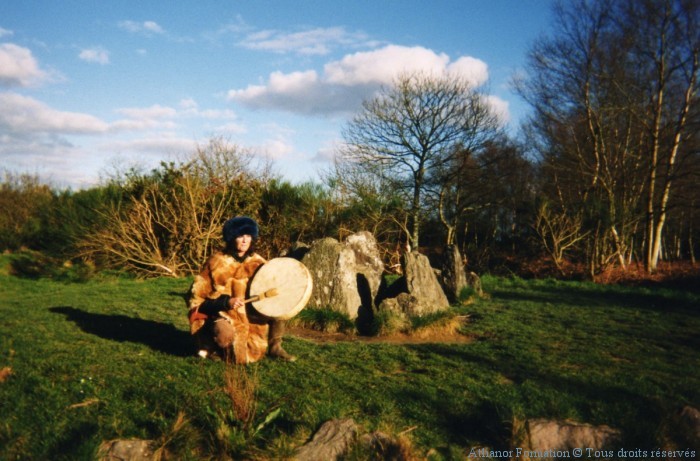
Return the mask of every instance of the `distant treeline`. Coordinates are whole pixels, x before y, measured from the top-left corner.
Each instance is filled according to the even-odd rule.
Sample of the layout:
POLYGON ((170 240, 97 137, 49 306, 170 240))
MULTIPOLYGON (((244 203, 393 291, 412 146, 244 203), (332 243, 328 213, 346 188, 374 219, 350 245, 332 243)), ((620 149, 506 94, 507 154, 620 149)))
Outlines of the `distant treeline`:
POLYGON ((274 165, 258 163, 254 154, 216 138, 182 162, 164 163, 150 172, 130 170, 116 174, 98 187, 79 191, 56 191, 33 177, 7 173, 0 187, 0 250, 32 249, 58 258, 88 261, 96 267, 113 268, 145 275, 183 275, 192 273, 219 242, 221 225, 229 216, 245 214, 256 218, 262 226, 261 252, 268 257, 279 255, 295 243, 367 230, 377 236, 388 267, 396 267, 401 251, 418 248, 436 257, 447 244, 456 244, 474 271, 522 273, 547 258, 554 272, 566 277, 574 273, 592 278, 614 267, 623 271, 636 263, 652 274, 661 261, 696 261, 700 223, 700 88, 700 3, 675 0, 660 2, 578 0, 556 4, 552 30, 530 47, 525 70, 512 83, 532 110, 517 139, 506 132, 488 94, 454 75, 406 74, 362 105, 362 110, 348 123, 334 163, 320 181, 293 185, 272 173, 274 165))
MULTIPOLYGON (((397 267, 401 253, 408 245, 405 222, 406 211, 399 193, 395 196, 350 193, 340 179, 329 176, 325 182, 289 183, 270 173, 269 165, 255 164, 252 154, 216 139, 184 163, 164 163, 152 171, 142 172, 132 169, 87 190, 58 190, 43 184, 34 176, 5 174, 0 190, 0 248, 5 251, 34 250, 48 257, 43 262, 85 264, 97 269, 111 269, 130 272, 140 276, 184 276, 193 274, 211 251, 221 246, 221 228, 224 221, 234 215, 249 215, 258 220, 261 227, 259 250, 267 258, 282 255, 296 244, 330 236, 341 239, 353 232, 368 230, 375 235, 383 252, 387 268, 397 267)), ((539 186, 537 165, 518 154, 515 145, 506 144, 498 157, 502 161, 486 162, 483 171, 465 186, 473 190, 475 207, 462 215, 454 238, 470 269, 479 272, 527 274, 545 258, 556 271, 550 245, 554 236, 586 235, 585 222, 569 222, 555 215, 545 204, 539 186)), ((671 219, 666 227, 667 260, 688 260, 692 255, 692 222, 671 219)), ((435 211, 424 216, 419 249, 437 259, 447 241, 448 230, 435 211)), ((586 238, 571 241, 558 255, 562 275, 582 275, 572 264, 586 262, 586 238)))

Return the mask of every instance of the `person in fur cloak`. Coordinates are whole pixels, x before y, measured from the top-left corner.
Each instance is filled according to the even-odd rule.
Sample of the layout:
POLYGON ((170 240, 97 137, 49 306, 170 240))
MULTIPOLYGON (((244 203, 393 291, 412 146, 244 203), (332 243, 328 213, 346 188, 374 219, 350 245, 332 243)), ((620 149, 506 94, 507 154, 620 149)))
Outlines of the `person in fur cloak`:
POLYGON ((218 251, 209 257, 192 283, 187 297, 188 315, 191 333, 198 344, 200 356, 219 355, 228 360, 232 348, 236 363, 251 363, 259 360, 267 353, 272 357, 292 362, 297 358, 289 354, 282 348, 282 339, 285 327, 285 321, 264 317, 244 303, 248 282, 258 268, 267 261, 255 252, 255 244, 259 235, 259 226, 251 217, 239 216, 225 222, 223 229, 223 237, 226 246, 223 251, 218 251))

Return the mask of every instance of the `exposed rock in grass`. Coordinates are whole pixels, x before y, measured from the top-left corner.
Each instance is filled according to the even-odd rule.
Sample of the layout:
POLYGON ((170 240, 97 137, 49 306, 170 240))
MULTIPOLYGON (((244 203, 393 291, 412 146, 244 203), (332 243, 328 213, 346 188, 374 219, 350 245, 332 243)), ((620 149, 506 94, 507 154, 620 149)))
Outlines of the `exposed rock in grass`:
POLYGON ((427 303, 427 302, 407 293, 401 293, 394 298, 388 298, 382 301, 382 303, 378 309, 379 311, 386 310, 398 313, 401 313, 408 317, 413 316, 419 316, 425 313, 433 311, 433 307, 427 303))
POLYGON ((311 441, 297 449, 294 459, 298 461, 331 461, 336 460, 345 454, 356 439, 359 430, 357 424, 351 419, 335 419, 325 422, 314 435, 311 441))
POLYGON ((693 448, 700 449, 700 411, 697 409, 686 405, 681 411, 678 420, 679 424, 679 428, 685 436, 688 443, 690 443, 693 448))
POLYGON ((531 419, 524 422, 523 428, 514 428, 514 449, 521 448, 520 458, 525 460, 539 456, 529 456, 533 453, 538 454, 560 451, 569 451, 583 447, 594 451, 598 451, 613 447, 620 440, 621 432, 606 425, 597 426, 568 420, 531 419))
POLYGON ((380 336, 403 332, 407 331, 411 325, 410 320, 402 308, 397 298, 387 298, 381 302, 374 316, 375 326, 375 333, 380 336))
POLYGON ((121 461, 125 460, 136 461, 149 461, 153 460, 155 452, 153 448, 153 441, 136 439, 127 439, 125 440, 115 440, 104 442, 99 446, 97 457, 97 461, 121 461))
MULTIPOLYGON (((335 419, 325 422, 314 435, 311 441, 296 450, 294 460, 299 461, 332 461, 343 458, 351 454, 359 456, 365 456, 369 459, 379 459, 391 461, 410 461, 414 459, 410 443, 402 437, 394 437, 382 432, 367 433, 360 436, 360 429, 352 418, 345 419, 335 419)), ((351 456, 352 460, 357 458, 351 456)))

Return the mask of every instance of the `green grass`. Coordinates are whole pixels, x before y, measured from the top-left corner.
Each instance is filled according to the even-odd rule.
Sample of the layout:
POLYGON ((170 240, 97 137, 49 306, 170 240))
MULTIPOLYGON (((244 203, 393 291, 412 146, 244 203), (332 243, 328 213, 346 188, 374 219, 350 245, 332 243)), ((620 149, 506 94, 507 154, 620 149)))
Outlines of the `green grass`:
POLYGON ((245 369, 255 386, 257 405, 253 422, 237 419, 225 382, 230 369, 223 363, 194 358, 181 295, 190 283, 184 279, 135 280, 97 277, 82 283, 18 278, 0 270, 0 370, 9 366, 12 374, 0 384, 0 459, 93 459, 100 442, 117 438, 151 438, 179 459, 278 459, 288 456, 328 418, 353 417, 366 431, 379 430, 395 434, 404 431, 419 459, 432 450, 431 459, 464 459, 467 448, 475 445, 506 449, 512 421, 528 418, 565 418, 617 427, 624 432, 623 448, 659 447, 661 421, 683 404, 700 406, 700 296, 696 293, 551 281, 530 281, 484 277, 484 289, 491 297, 454 310, 472 316, 465 332, 476 339, 468 344, 389 344, 360 341, 321 344, 293 337, 286 338, 286 349, 300 358, 293 364, 266 359, 245 369))

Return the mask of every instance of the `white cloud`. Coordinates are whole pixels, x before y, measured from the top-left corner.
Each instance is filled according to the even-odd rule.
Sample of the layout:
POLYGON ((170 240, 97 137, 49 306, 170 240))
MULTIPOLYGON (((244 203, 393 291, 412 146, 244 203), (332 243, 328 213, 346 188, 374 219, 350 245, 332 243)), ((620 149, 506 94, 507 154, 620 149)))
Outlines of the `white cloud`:
POLYGON ((352 113, 360 107, 362 100, 372 96, 381 86, 391 84, 398 75, 409 72, 421 72, 439 74, 452 73, 465 79, 477 88, 488 80, 488 67, 483 61, 470 57, 461 57, 453 61, 444 53, 439 54, 422 47, 407 47, 390 45, 373 51, 354 53, 325 65, 322 76, 313 70, 293 72, 289 73, 273 72, 265 85, 251 85, 244 89, 230 90, 227 95, 229 100, 238 102, 253 109, 270 109, 283 110, 300 114, 320 115, 352 113))
POLYGON ((150 137, 124 141, 119 140, 106 143, 101 146, 102 149, 109 152, 142 154, 141 153, 161 155, 170 155, 175 156, 187 152, 191 152, 195 150, 197 146, 196 140, 183 138, 175 136, 162 135, 157 137, 150 137))
POLYGON ((315 85, 318 81, 318 77, 315 71, 311 70, 311 71, 288 73, 290 74, 284 74, 280 72, 275 72, 271 74, 267 88, 273 92, 284 93, 292 93, 302 91, 311 85, 315 85))
POLYGON ((0 44, 0 85, 12 87, 27 87, 41 82, 47 78, 47 74, 39 68, 39 65, 29 49, 10 43, 0 44))
POLYGON ((489 77, 488 72, 488 67, 486 63, 478 59, 466 56, 468 57, 461 57, 454 62, 449 64, 446 70, 451 73, 459 76, 463 78, 468 82, 475 87, 479 87, 487 82, 489 77))
POLYGON ((391 45, 377 50, 366 52, 360 52, 346 56, 339 61, 332 62, 326 65, 324 69, 327 82, 349 86, 367 84, 388 84, 399 74, 409 72, 443 72, 449 62, 449 57, 443 53, 439 55, 432 51, 422 47, 407 47, 391 45))
POLYGON ((259 151, 265 156, 272 159, 280 159, 294 152, 294 149, 292 145, 289 141, 282 139, 271 139, 264 142, 259 151))
POLYGON ((217 126, 215 129, 215 133, 230 134, 244 134, 248 133, 248 128, 242 124, 234 123, 229 123, 217 126))
MULTIPOLYGON (((202 110, 193 99, 182 100, 177 108, 157 104, 147 107, 129 107, 116 110, 124 118, 111 122, 105 121, 89 114, 58 110, 34 98, 11 92, 0 92, 0 158, 4 166, 12 170, 39 174, 44 181, 53 182, 54 176, 62 179, 61 188, 67 185, 79 187, 92 185, 96 179, 95 173, 104 162, 105 156, 118 156, 122 162, 147 162, 149 167, 155 167, 161 159, 194 151, 197 144, 193 138, 185 138, 173 132, 178 128, 177 120, 184 117, 227 121, 235 119, 235 113, 230 110, 202 110)), ((246 131, 243 126, 225 122, 216 132, 240 134, 246 131)), ((281 144, 270 143, 267 148, 270 155, 282 155, 285 150, 281 144)))
POLYGON ((180 101, 179 104, 180 107, 186 110, 197 110, 198 108, 198 103, 192 98, 185 98, 180 101))
POLYGON ((0 28, 0 38, 14 35, 14 32, 11 30, 5 29, 1 27, 0 28))
POLYGON ((141 131, 157 129, 173 129, 177 128, 177 123, 170 121, 160 121, 156 119, 151 119, 146 118, 142 119, 124 119, 113 122, 110 126, 110 130, 115 132, 136 131, 141 131))
POLYGON ((103 48, 99 47, 92 47, 94 48, 83 49, 79 54, 79 58, 84 61, 89 62, 97 63, 103 65, 109 64, 109 52, 103 48))
POLYGON ((96 117, 86 114, 56 110, 33 98, 9 92, 0 93, 0 107, 4 107, 0 114, 0 133, 8 132, 15 133, 49 133, 72 134, 97 134, 106 132, 109 127, 107 123, 96 117))
POLYGON ((35 135, 25 137, 18 137, 0 136, 0 156, 4 167, 11 171, 33 174, 38 175, 43 182, 60 187, 72 186, 77 187, 94 185, 95 177, 84 167, 94 161, 94 152, 89 152, 68 142, 48 136, 35 135))
POLYGON ((329 28, 315 28, 292 33, 269 30, 256 31, 246 36, 239 44, 245 48, 278 53, 294 53, 302 55, 327 55, 335 48, 341 46, 366 46, 371 44, 366 34, 362 32, 348 32, 342 27, 333 27, 329 28))
POLYGON ((96 152, 75 145, 71 138, 75 136, 94 135, 99 136, 105 134, 109 128, 109 124, 91 115, 57 110, 52 108, 41 102, 29 97, 13 93, 0 93, 0 107, 4 107, 0 114, 0 156, 3 165, 14 171, 26 172, 39 175, 44 182, 53 183, 60 177, 60 187, 89 185, 90 181, 89 165, 97 161, 96 152))
POLYGON ((132 33, 139 33, 148 35, 157 34, 164 34, 165 32, 163 28, 160 25, 153 21, 148 21, 140 22, 129 20, 119 21, 118 26, 122 29, 132 33))
MULTIPOLYGON (((158 129, 172 130, 178 127, 177 119, 184 117, 217 120, 233 120, 237 117, 232 110, 200 110, 194 100, 184 100, 181 104, 182 110, 156 104, 148 107, 119 108, 115 111, 125 118, 111 122, 107 122, 89 114, 57 110, 33 98, 11 92, 0 93, 0 105, 3 109, 0 113, 0 136, 22 136, 34 133, 59 136, 74 135, 99 135, 111 132, 132 132, 158 129)), ((244 127, 228 124, 223 127, 229 132, 244 132, 244 127)))
POLYGON ((175 129, 178 125, 172 120, 179 115, 176 109, 169 107, 156 104, 149 107, 139 108, 140 107, 116 109, 116 112, 128 118, 116 121, 112 125, 113 131, 136 131, 154 129, 175 129))
POLYGON ((165 31, 158 24, 152 21, 144 21, 143 26, 144 30, 155 33, 162 33, 165 31))
POLYGON ((194 116, 201 118, 208 119, 233 119, 237 118, 237 117, 234 111, 230 110, 204 109, 206 110, 198 110, 195 112, 186 112, 185 115, 194 116))
POLYGON ((279 109, 297 113, 309 114, 342 111, 345 106, 343 98, 329 99, 329 89, 324 82, 320 81, 316 72, 312 70, 303 72, 294 72, 287 74, 280 72, 274 72, 270 75, 267 85, 251 85, 244 89, 229 91, 227 96, 228 100, 235 100, 249 107, 256 109, 279 109))
POLYGON ((203 110, 199 108, 199 104, 192 98, 186 98, 181 100, 178 104, 181 110, 178 114, 185 117, 191 117, 215 120, 218 119, 234 119, 238 117, 235 112, 229 109, 220 110, 214 109, 205 109, 203 110))
POLYGON ((177 111, 173 108, 156 104, 149 107, 143 108, 121 108, 116 110, 117 113, 124 115, 130 118, 142 120, 147 119, 151 120, 156 119, 172 118, 177 115, 177 111))
POLYGON ((509 106, 508 102, 496 96, 491 95, 487 97, 487 100, 496 115, 501 122, 505 124, 509 122, 511 118, 510 113, 509 106))
POLYGON ((312 158, 311 161, 316 162, 326 163, 331 162, 335 159, 337 153, 342 145, 342 141, 334 139, 323 144, 312 158))

